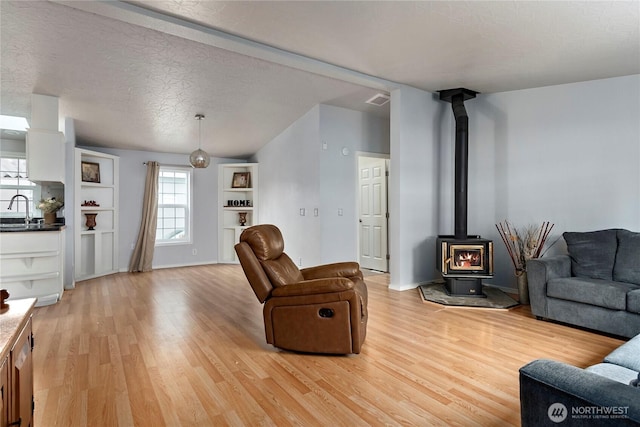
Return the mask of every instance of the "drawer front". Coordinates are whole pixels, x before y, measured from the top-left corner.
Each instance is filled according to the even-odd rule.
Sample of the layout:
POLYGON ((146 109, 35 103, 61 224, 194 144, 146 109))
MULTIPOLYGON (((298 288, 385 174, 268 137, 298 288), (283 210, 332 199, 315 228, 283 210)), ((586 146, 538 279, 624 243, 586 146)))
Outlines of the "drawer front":
POLYGON ((2 287, 7 289, 10 295, 9 301, 16 299, 29 298, 55 294, 59 294, 58 298, 61 298, 63 291, 62 286, 62 282, 60 278, 50 278, 46 279, 3 283, 2 287))
POLYGON ((59 250, 60 244, 60 232, 52 231, 37 231, 35 232, 3 232, 0 241, 0 254, 25 253, 31 252, 54 251, 59 250))
POLYGON ((0 277, 4 283, 7 278, 19 275, 29 275, 54 272, 58 272, 60 269, 60 256, 48 256, 44 257, 35 257, 0 259, 0 277))

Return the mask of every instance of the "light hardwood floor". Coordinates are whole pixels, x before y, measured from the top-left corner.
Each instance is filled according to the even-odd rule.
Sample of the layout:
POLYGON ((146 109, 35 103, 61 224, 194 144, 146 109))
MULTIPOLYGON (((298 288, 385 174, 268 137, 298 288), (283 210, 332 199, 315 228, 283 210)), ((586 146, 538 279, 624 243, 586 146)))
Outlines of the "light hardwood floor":
POLYGON ((324 426, 435 425, 487 426, 520 425, 518 369, 535 358, 553 358, 583 367, 598 362, 623 341, 562 325, 534 320, 527 306, 505 311, 448 308, 421 301, 417 290, 400 292, 388 290, 388 274, 366 276, 369 292, 369 321, 367 338, 360 355, 342 356, 304 355, 278 350, 265 343, 261 308, 238 265, 214 265, 208 266, 158 270, 150 273, 118 274, 78 283, 75 290, 67 291, 59 304, 35 309, 34 324, 35 426, 237 426, 276 425, 324 426))

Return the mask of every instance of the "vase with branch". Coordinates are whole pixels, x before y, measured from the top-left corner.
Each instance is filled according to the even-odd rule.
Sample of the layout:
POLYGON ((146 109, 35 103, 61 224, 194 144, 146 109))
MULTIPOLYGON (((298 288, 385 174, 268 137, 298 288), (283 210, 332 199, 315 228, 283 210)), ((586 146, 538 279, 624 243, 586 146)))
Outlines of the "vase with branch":
POLYGON ((525 304, 529 304, 528 285, 526 271, 526 264, 529 259, 534 259, 542 257, 548 249, 552 247, 555 242, 544 249, 545 245, 554 225, 549 222, 544 222, 540 225, 530 225, 518 228, 514 226, 506 220, 495 225, 496 226, 509 255, 515 270, 518 286, 520 303, 525 304))

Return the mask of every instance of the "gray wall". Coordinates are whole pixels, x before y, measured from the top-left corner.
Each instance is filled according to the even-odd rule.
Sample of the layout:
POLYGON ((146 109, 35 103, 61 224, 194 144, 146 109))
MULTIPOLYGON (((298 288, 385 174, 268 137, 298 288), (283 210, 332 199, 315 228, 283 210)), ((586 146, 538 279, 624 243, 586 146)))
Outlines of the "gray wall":
POLYGON ((439 119, 443 106, 431 93, 408 87, 404 87, 391 92, 391 148, 389 206, 390 220, 390 288, 398 290, 409 289, 436 277, 435 240, 438 234, 439 209, 438 202, 439 170, 439 146, 440 130, 439 119))
MULTIPOLYGON (((238 160, 212 158, 210 166, 205 169, 193 169, 193 232, 191 244, 156 246, 152 267, 157 268, 215 263, 218 257, 217 208, 217 200, 218 164, 222 162, 238 162, 238 160), (193 249, 197 249, 197 254, 193 256, 193 249)), ((98 149, 90 147, 90 149, 120 156, 120 187, 119 200, 120 204, 119 267, 122 272, 127 270, 133 246, 137 238, 140 224, 146 172, 146 167, 142 162, 157 161, 162 165, 188 165, 188 155, 149 152, 132 150, 98 149)))
POLYGON ((389 125, 387 120, 359 112, 326 105, 317 105, 263 148, 253 157, 260 165, 260 223, 275 223, 281 228, 285 241, 285 250, 298 265, 307 266, 330 262, 357 259, 356 174, 358 152, 389 153, 389 125), (305 210, 305 216, 300 215, 301 208, 305 210), (340 208, 343 213, 342 217, 337 214, 340 208), (342 154, 345 147, 348 151, 347 155, 342 154), (313 215, 316 208, 319 216, 313 215))
POLYGON ((389 121, 372 115, 342 108, 320 105, 320 191, 320 208, 321 262, 326 263, 358 259, 358 191, 357 156, 363 153, 390 154, 390 136, 389 121), (343 215, 337 214, 340 209, 343 215))
MULTIPOLYGON (((513 268, 494 224, 505 219, 519 226, 549 221, 555 224, 553 241, 565 231, 586 231, 614 227, 640 231, 640 76, 631 76, 479 96, 465 103, 470 118, 469 157, 469 232, 493 239, 495 243, 496 273, 494 285, 515 289, 513 268)), ((454 122, 450 107, 442 117, 441 160, 443 167, 440 191, 440 233, 453 233, 453 156, 454 122)), ((564 240, 560 240, 550 253, 565 252, 564 240)))
MULTIPOLYGON (((621 227, 640 232, 640 75, 479 96, 465 103, 470 119, 469 232, 494 239, 496 251, 496 277, 488 283, 515 289, 515 280, 508 256, 494 226, 504 218, 520 226, 548 220, 556 224, 552 241, 563 232, 621 227)), ((437 95, 409 87, 392 92, 391 123, 356 112, 322 105, 313 108, 255 155, 254 160, 260 163, 260 222, 276 223, 284 230, 287 251, 296 262, 305 266, 356 257, 356 152, 391 153, 390 204, 391 288, 405 290, 436 277, 434 253, 436 235, 453 233, 453 154, 454 124, 450 104, 437 101, 437 95), (337 208, 343 209, 344 217, 337 217, 337 208), (344 147, 350 149, 347 156, 341 155, 344 147), (306 216, 300 216, 300 208, 305 208, 306 216), (320 216, 312 215, 316 207, 320 216)), ((209 169, 194 171, 194 215, 196 232, 193 246, 158 249, 154 266, 184 265, 213 262, 217 259, 216 202, 217 174, 215 158, 209 169), (198 248, 198 256, 192 256, 192 248, 198 248)), ((137 234, 144 178, 143 160, 155 160, 170 164, 187 164, 186 156, 118 150, 109 151, 121 157, 120 225, 121 269, 127 266, 133 240, 137 234)), ((561 240, 550 253, 566 250, 561 240)))

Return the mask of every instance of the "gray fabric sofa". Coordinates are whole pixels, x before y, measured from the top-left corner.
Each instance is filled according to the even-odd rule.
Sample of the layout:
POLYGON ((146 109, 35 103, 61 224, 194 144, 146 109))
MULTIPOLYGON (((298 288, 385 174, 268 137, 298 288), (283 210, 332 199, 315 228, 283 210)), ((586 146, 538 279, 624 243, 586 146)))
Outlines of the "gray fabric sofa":
POLYGON ((582 369, 560 362, 542 359, 531 362, 520 369, 520 385, 521 423, 522 427, 563 426, 640 426, 640 387, 637 380, 640 375, 640 334, 605 357, 604 362, 582 369))
POLYGON ((568 254, 529 260, 527 264, 527 270, 531 311, 538 319, 549 319, 625 337, 631 337, 640 334, 640 234, 622 229, 610 229, 583 233, 567 232, 562 235, 567 243, 568 254))

